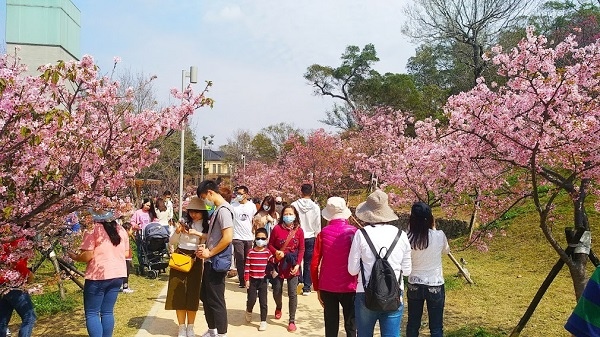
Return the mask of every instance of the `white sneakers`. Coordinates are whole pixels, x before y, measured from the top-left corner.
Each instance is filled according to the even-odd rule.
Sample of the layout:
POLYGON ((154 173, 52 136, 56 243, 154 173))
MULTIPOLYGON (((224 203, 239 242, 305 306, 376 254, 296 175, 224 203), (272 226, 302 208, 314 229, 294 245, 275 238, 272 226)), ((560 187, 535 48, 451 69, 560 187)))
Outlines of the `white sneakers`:
POLYGON ((180 324, 179 327, 178 337, 187 337, 187 329, 185 324, 180 324))
MULTIPOLYGON (((179 327, 178 337, 196 337, 196 336, 194 332, 194 325, 192 324, 186 326, 185 324, 180 324, 179 327)), ((213 336, 215 335, 210 335, 213 336)))
POLYGON ((194 337, 196 336, 194 332, 194 325, 192 324, 188 324, 187 329, 187 336, 185 337, 194 337))
POLYGON ((258 331, 266 331, 267 329, 267 322, 265 321, 261 321, 259 326, 258 331))
POLYGON ((218 334, 216 329, 208 329, 205 333, 200 336, 202 337, 216 337, 218 334))

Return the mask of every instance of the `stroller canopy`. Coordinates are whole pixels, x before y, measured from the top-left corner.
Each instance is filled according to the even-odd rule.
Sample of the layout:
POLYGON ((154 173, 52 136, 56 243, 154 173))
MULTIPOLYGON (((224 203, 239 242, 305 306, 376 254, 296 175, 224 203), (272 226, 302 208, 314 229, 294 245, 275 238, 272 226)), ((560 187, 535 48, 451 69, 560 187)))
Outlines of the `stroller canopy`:
POLYGON ((161 224, 157 222, 152 222, 147 225, 144 229, 143 234, 144 239, 148 240, 151 239, 167 239, 169 238, 169 234, 166 228, 161 224))

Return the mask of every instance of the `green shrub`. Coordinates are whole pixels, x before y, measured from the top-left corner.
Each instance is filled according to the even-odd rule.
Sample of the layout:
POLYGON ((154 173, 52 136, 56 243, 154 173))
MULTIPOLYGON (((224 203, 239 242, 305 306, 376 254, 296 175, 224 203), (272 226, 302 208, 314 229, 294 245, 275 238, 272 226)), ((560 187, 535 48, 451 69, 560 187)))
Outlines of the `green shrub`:
POLYGON ((78 306, 77 302, 73 297, 68 295, 64 300, 60 298, 60 295, 58 291, 36 295, 32 296, 32 300, 37 315, 41 316, 55 314, 61 312, 71 312, 78 306))

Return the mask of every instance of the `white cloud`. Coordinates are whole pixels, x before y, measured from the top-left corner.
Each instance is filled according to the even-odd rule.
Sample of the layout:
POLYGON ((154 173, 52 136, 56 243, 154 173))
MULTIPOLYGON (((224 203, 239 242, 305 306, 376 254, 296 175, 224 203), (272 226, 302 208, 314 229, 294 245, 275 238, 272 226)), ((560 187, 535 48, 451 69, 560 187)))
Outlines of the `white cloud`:
POLYGON ((332 99, 313 96, 311 88, 302 77, 307 67, 315 63, 334 66, 339 65, 341 54, 349 44, 361 47, 368 43, 374 43, 381 61, 374 67, 381 72, 403 72, 407 59, 414 54, 414 48, 400 32, 403 22, 402 7, 405 0, 326 0, 279 1, 271 0, 192 1, 156 1, 144 6, 144 1, 134 2, 110 0, 99 2, 74 0, 82 12, 82 52, 92 54, 104 69, 110 69, 113 56, 121 56, 123 61, 120 66, 149 75, 157 74, 156 88, 159 99, 167 103, 169 88, 181 86, 181 70, 193 65, 198 66, 200 81, 211 80, 215 83, 210 94, 216 101, 214 110, 200 110, 191 123, 197 135, 216 134, 215 144, 223 144, 233 130, 243 128, 255 132, 268 125, 280 122, 288 122, 305 129, 324 127, 318 120, 325 118, 325 111, 333 105, 332 99))
POLYGON ((226 5, 219 9, 209 9, 203 17, 203 19, 210 22, 234 21, 240 19, 244 16, 240 7, 236 5, 226 5))

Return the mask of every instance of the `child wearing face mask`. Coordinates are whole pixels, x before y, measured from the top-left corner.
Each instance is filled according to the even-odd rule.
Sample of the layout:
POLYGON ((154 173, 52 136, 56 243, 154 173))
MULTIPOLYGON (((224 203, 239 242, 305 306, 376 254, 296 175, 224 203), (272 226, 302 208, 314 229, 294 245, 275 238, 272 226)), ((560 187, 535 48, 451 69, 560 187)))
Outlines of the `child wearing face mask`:
POLYGON ((252 312, 258 294, 260 309, 260 318, 259 331, 265 331, 267 328, 266 318, 268 309, 267 306, 267 287, 268 281, 266 277, 266 267, 269 260, 274 258, 271 253, 266 247, 268 242, 268 236, 266 228, 258 228, 255 233, 254 248, 250 250, 246 258, 244 273, 245 284, 247 291, 247 306, 245 316, 246 322, 250 323, 252 320, 252 312))

